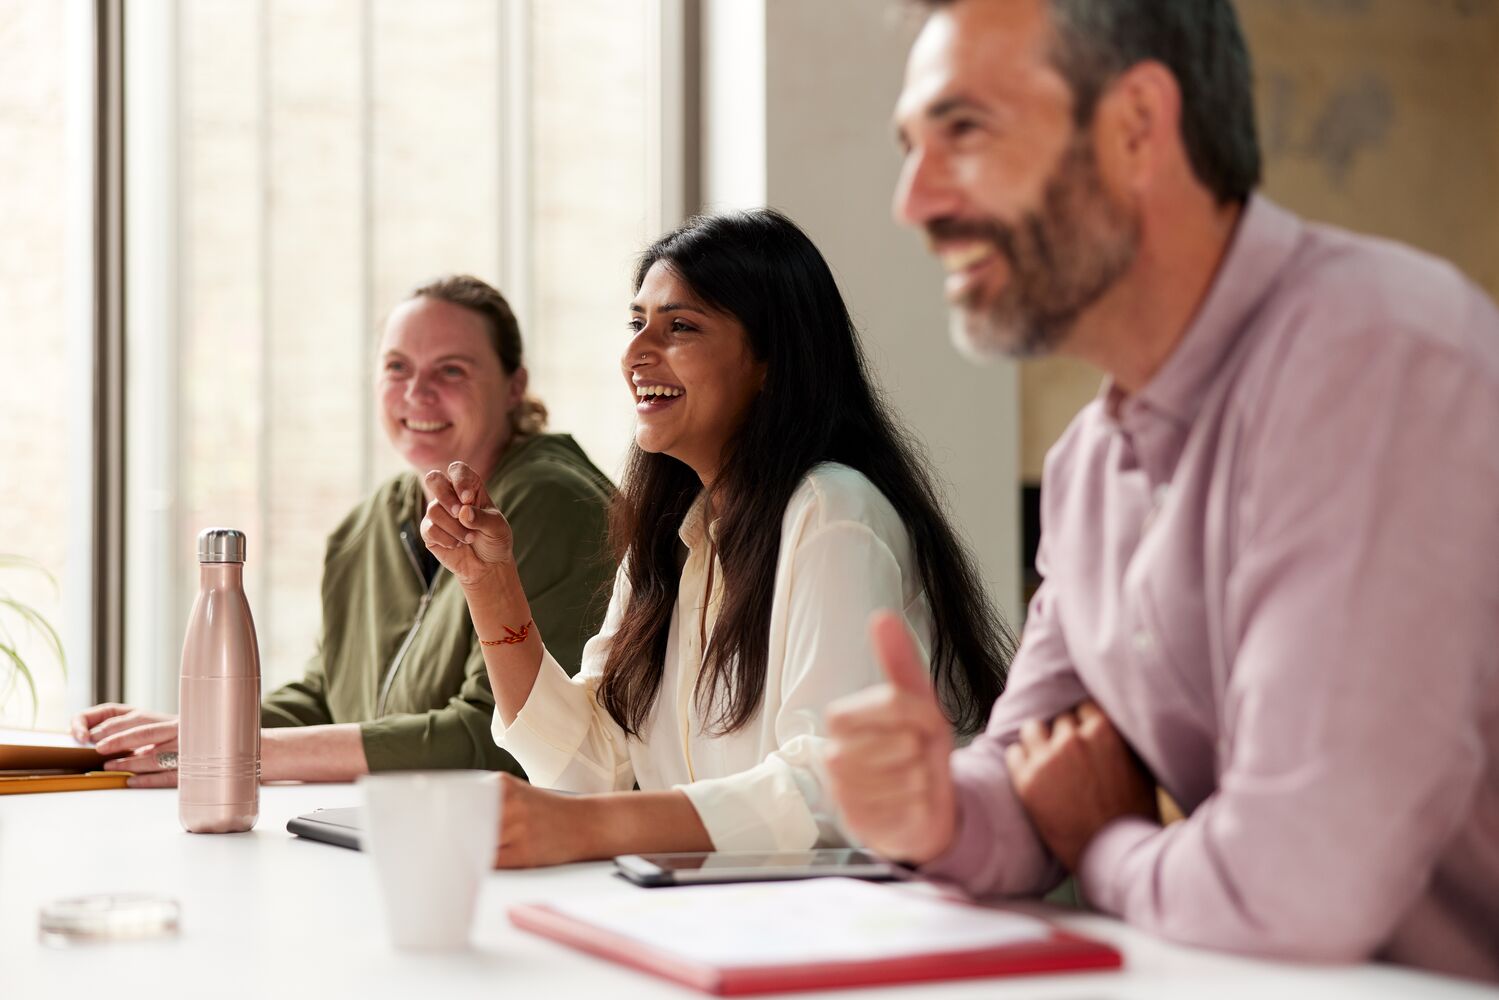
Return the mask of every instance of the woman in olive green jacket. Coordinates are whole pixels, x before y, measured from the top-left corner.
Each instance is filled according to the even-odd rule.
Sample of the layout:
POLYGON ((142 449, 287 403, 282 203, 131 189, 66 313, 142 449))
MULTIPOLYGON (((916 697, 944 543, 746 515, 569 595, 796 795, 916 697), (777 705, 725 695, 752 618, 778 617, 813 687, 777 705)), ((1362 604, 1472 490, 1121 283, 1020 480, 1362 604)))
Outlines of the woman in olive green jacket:
MULTIPOLYGON (((605 588, 615 569, 603 552, 611 484, 569 436, 540 433, 547 414, 528 394, 519 328, 503 296, 479 279, 457 275, 420 287, 391 313, 382 337, 377 388, 384 431, 411 470, 389 480, 349 514, 328 540, 322 584, 323 632, 303 678, 268 694, 262 703, 262 771, 264 779, 349 780, 367 771, 469 767, 521 771, 489 734, 495 704, 463 594, 428 551, 417 531, 427 500, 422 474, 460 460, 480 467, 495 500, 534 543, 516 557, 540 629, 572 647, 562 662, 578 663, 582 645, 600 626, 605 588)), ((132 787, 174 784, 176 717, 108 703, 82 712, 74 721, 75 735, 118 757, 105 766, 134 772, 132 787)))

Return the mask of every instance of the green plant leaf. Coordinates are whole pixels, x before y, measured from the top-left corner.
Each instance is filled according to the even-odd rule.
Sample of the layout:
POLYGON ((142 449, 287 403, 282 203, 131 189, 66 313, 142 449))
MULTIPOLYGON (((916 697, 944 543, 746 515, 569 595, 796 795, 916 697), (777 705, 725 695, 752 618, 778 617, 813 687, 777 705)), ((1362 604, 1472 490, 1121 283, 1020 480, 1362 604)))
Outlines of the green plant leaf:
MULTIPOLYGON (((0 696, 0 706, 8 701, 15 690, 17 677, 23 681, 30 694, 33 724, 39 709, 39 699, 34 674, 19 652, 20 643, 15 640, 15 633, 6 617, 19 621, 39 635, 55 656, 64 678, 68 675, 65 651, 59 634, 40 611, 0 590, 0 612, 9 611, 10 615, 0 614, 0 667, 10 667, 2 672, 6 675, 5 691, 0 696)), ((0 553, 0 570, 22 570, 35 572, 46 578, 55 594, 59 591, 57 580, 43 565, 27 557, 0 553)))
POLYGON ((39 633, 52 649, 66 678, 67 669, 64 649, 60 636, 50 623, 38 611, 7 596, 0 596, 0 607, 8 607, 32 628, 39 633))
MULTIPOLYGON (((31 723, 36 723, 36 715, 40 708, 40 701, 36 689, 36 676, 21 656, 11 624, 17 620, 39 635, 55 656, 65 679, 67 675, 67 656, 63 648, 63 639, 39 611, 0 590, 0 611, 8 614, 0 613, 0 665, 6 678, 4 693, 0 695, 0 706, 9 701, 16 688, 16 678, 23 680, 31 699, 31 723)), ((40 574, 51 584, 54 594, 58 593, 57 579, 38 562, 21 556, 0 553, 0 570, 25 570, 40 574)))
POLYGON ((35 560, 23 556, 7 554, 0 554, 0 570, 7 569, 17 569, 28 570, 38 573, 47 579, 53 588, 54 594, 58 589, 58 582, 55 576, 44 566, 35 560))
POLYGON ((13 676, 18 675, 24 680, 29 690, 33 721, 39 708, 39 700, 34 680, 30 671, 23 660, 12 646, 5 644, 0 644, 0 654, 8 658, 14 666, 13 676))

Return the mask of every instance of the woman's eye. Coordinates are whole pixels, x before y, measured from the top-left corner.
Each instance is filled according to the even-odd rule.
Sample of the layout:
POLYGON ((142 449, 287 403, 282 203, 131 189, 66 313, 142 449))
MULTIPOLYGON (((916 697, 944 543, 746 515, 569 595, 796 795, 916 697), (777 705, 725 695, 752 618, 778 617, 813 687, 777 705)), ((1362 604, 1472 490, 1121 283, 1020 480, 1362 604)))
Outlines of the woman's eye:
POLYGON ((633 333, 639 333, 644 327, 644 322, 637 318, 632 318, 627 323, 627 329, 633 333))
POLYGON ((692 325, 682 320, 678 319, 673 321, 672 327, 673 332, 689 332, 695 329, 692 325))

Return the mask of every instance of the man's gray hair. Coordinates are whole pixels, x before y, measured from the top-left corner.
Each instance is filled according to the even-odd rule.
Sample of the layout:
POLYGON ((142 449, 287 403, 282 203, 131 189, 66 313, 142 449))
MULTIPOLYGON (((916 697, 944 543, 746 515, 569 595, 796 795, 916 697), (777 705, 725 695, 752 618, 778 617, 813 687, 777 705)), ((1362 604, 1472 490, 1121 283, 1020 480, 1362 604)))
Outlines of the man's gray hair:
MULTIPOLYGON (((1222 203, 1245 200, 1260 181, 1262 169, 1253 102, 1251 60, 1231 0, 1047 0, 1057 38, 1052 60, 1073 91, 1075 118, 1080 127, 1089 124, 1102 94, 1116 77, 1139 62, 1154 61, 1163 64, 1176 79, 1182 98, 1181 137, 1195 175, 1222 203)), ((963 0, 918 0, 919 5, 931 9, 949 6, 963 0)))

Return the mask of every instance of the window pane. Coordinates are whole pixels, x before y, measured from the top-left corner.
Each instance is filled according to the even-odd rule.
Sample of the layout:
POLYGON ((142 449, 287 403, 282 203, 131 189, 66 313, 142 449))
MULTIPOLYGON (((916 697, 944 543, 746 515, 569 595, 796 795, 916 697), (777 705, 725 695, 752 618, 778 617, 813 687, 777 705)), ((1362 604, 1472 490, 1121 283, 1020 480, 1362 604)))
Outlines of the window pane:
MULTIPOLYGON (((486 0, 447 0, 437 3, 277 0, 258 5, 229 0, 186 0, 175 22, 133 25, 155 34, 176 75, 159 88, 169 125, 153 148, 132 145, 133 166, 149 175, 154 167, 179 175, 172 203, 151 206, 156 218, 175 216, 180 224, 160 227, 162 240, 177 240, 176 253, 156 269, 131 260, 132 292, 162 289, 175 324, 134 324, 135 357, 160 356, 154 368, 132 370, 132 389, 160 412, 176 408, 175 420, 134 420, 132 427, 161 427, 165 434, 130 434, 130 468, 155 471, 135 484, 133 499, 158 513, 159 531, 142 524, 130 535, 129 564, 144 580, 130 592, 150 630, 133 636, 127 673, 130 698, 163 706, 175 703, 176 649, 197 587, 194 536, 204 527, 220 524, 242 528, 250 535, 246 579, 258 628, 266 688, 300 676, 317 640, 322 559, 326 538, 353 505, 400 465, 374 427, 371 387, 377 321, 406 290, 437 272, 465 269, 497 282, 496 160, 499 132, 495 98, 499 31, 498 5, 486 0), (152 352, 149 341, 174 343, 170 350, 152 352)), ((150 72, 150 59, 131 65, 133 76, 150 72)))
POLYGON ((90 43, 87 8, 76 4, 0 1, 0 205, 0 317, 0 354, 9 373, 0 400, 0 594, 40 613, 63 637, 73 690, 44 631, 30 626, 13 608, 0 606, 0 645, 13 649, 32 674, 37 690, 35 713, 29 690, 6 652, 0 651, 0 725, 62 727, 86 697, 89 677, 89 575, 91 366, 87 323, 91 267, 87 93, 89 65, 79 59, 90 43), (8 557, 22 557, 38 568, 18 567, 8 557))
POLYGON ((238 526, 250 535, 246 574, 268 688, 299 676, 317 640, 324 541, 358 500, 403 466, 376 426, 372 388, 375 343, 383 316, 412 286, 442 272, 471 272, 494 284, 517 302, 530 357, 533 389, 551 406, 553 429, 574 432, 605 469, 615 468, 633 416, 616 372, 631 261, 646 236, 646 0, 557 4, 485 0, 266 0, 183 0, 178 4, 128 5, 131 217, 138 245, 130 258, 130 385, 127 698, 152 706, 173 707, 182 630, 197 587, 194 538, 207 525, 238 526))
POLYGON ((616 474, 633 429, 633 402, 619 375, 634 259, 654 233, 647 233, 648 185, 657 181, 646 176, 647 143, 653 141, 646 105, 648 62, 654 50, 647 37, 649 0, 574 0, 565 4, 533 4, 532 254, 536 299, 529 336, 535 341, 534 384, 560 428, 570 429, 603 470, 616 474))
POLYGON ((371 54, 375 118, 371 153, 375 258, 374 295, 379 317, 418 282, 442 272, 473 273, 506 291, 498 273, 500 245, 500 162, 502 127, 499 93, 503 65, 501 3, 463 0, 415 4, 402 0, 380 0, 374 5, 375 29, 371 54))

